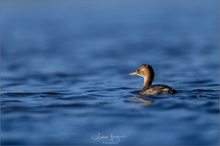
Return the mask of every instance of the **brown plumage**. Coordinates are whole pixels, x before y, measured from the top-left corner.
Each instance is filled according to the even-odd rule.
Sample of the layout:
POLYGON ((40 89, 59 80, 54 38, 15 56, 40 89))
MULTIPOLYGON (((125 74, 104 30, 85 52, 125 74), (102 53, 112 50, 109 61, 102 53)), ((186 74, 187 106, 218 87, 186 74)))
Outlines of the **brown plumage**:
POLYGON ((144 83, 143 87, 140 91, 140 94, 143 95, 147 96, 151 96, 159 94, 175 94, 176 92, 176 90, 166 85, 161 84, 153 85, 152 84, 154 77, 154 71, 151 65, 145 64, 144 64, 139 67, 138 68, 135 72, 130 73, 130 75, 136 75, 140 76, 144 78, 144 83))

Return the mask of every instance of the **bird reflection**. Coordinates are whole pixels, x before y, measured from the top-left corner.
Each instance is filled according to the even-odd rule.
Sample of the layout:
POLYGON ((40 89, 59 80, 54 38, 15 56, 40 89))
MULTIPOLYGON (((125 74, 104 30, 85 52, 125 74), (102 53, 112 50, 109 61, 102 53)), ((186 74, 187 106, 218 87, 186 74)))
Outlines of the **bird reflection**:
POLYGON ((141 103, 145 106, 147 106, 151 105, 154 101, 155 100, 149 99, 138 97, 134 97, 130 99, 135 102, 141 103))

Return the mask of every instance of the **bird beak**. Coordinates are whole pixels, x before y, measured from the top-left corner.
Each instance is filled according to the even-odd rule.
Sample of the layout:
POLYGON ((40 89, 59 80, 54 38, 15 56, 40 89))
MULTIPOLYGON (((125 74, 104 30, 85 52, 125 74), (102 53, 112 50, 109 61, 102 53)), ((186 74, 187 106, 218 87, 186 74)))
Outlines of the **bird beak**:
POLYGON ((139 74, 135 71, 135 72, 130 73, 129 75, 134 76, 139 74))

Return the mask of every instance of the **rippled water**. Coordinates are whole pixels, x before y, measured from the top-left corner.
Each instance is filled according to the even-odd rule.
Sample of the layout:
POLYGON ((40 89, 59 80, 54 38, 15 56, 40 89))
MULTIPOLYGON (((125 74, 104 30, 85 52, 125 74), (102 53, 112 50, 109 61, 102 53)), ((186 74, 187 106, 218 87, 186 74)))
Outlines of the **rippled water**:
POLYGON ((10 144, 23 145, 47 145, 57 144, 61 145, 110 144, 179 145, 219 145, 219 39, 219 8, 218 1, 165 1, 142 1, 138 2, 126 1, 67 1, 43 1, 36 2, 20 1, 4 1, 1 16, 3 21, 2 23, 1 87, 1 140, 2 145, 10 144), (167 84, 177 89, 178 93, 172 96, 141 97, 134 93, 142 86, 142 79, 138 77, 131 77, 127 75, 143 63, 151 64, 154 68, 156 73, 155 83, 162 83, 167 84))

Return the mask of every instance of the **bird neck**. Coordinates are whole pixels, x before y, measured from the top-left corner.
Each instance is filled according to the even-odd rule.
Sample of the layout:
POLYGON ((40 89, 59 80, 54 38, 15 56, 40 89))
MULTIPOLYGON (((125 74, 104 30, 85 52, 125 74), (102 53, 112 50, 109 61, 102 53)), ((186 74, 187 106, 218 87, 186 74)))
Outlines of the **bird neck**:
POLYGON ((152 84, 154 77, 154 72, 148 71, 146 71, 143 76, 144 80, 144 82, 143 86, 146 87, 150 86, 152 84))
POLYGON ((144 82, 143 87, 147 87, 151 85, 153 80, 152 78, 148 77, 144 77, 144 82))

